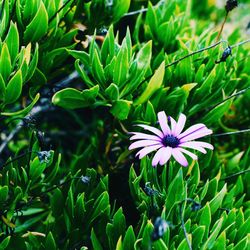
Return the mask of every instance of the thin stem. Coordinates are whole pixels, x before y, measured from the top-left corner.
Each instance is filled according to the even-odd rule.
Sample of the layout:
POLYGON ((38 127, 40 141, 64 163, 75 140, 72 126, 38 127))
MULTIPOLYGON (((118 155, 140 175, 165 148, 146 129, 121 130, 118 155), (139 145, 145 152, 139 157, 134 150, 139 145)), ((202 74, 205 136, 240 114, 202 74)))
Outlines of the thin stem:
POLYGON ((20 130, 22 128, 23 122, 22 120, 21 123, 20 121, 14 130, 12 130, 12 131, 8 136, 3 142, 0 146, 0 156, 7 145, 14 137, 20 130))
POLYGON ((189 57, 202 52, 208 50, 217 46, 221 43, 226 42, 224 43, 229 43, 225 40, 222 40, 214 44, 209 46, 193 52, 171 63, 165 66, 165 68, 167 68, 178 63, 183 60, 189 57))
MULTIPOLYGON (((169 67, 179 63, 181 61, 189 57, 202 52, 213 48, 224 42, 227 43, 229 43, 225 40, 222 40, 218 42, 209 46, 198 50, 188 54, 180 58, 165 66, 165 69, 169 67)), ((153 72, 152 74, 143 80, 140 84, 140 85, 145 82, 149 80, 154 74, 153 72)))
POLYGON ((243 41, 238 43, 231 46, 230 47, 232 48, 240 46, 250 42, 250 39, 243 41))
MULTIPOLYGON (((134 11, 127 13, 124 15, 122 16, 125 17, 135 15, 143 13, 148 11, 148 8, 142 8, 142 9, 134 11)), ((153 9, 155 7, 157 7, 163 4, 164 2, 164 0, 159 1, 154 7, 153 5, 153 9)))
POLYGON ((189 250, 192 250, 192 246, 190 241, 189 241, 187 232, 185 226, 184 219, 183 210, 184 212, 183 207, 183 203, 186 201, 184 200, 180 205, 180 211, 181 225, 186 239, 188 246, 189 250))
POLYGON ((142 8, 142 9, 130 12, 125 14, 124 17, 135 15, 140 14, 146 12, 147 12, 148 8, 142 8))
POLYGON ((227 19, 229 12, 227 11, 223 22, 220 30, 216 38, 216 41, 218 41, 220 37, 222 32, 227 19))
POLYGON ((232 98, 236 96, 238 96, 244 93, 250 89, 250 86, 246 88, 228 97, 218 103, 210 108, 209 110, 211 110, 223 103, 232 98))
MULTIPOLYGON (((8 136, 3 142, 0 146, 0 156, 3 152, 3 151, 8 144, 21 129, 24 123, 23 120, 21 120, 8 136)), ((34 107, 31 111, 25 118, 27 118, 27 117, 36 115, 42 111, 43 111, 43 108, 40 106, 36 106, 38 107, 34 107)))
POLYGON ((29 154, 27 163, 28 167, 28 171, 27 174, 28 172, 28 176, 29 178, 30 168, 30 164, 32 153, 32 148, 33 144, 32 144, 34 137, 34 133, 35 133, 33 130, 32 132, 29 144, 29 150, 28 148, 29 154))
POLYGON ((237 134, 250 132, 250 129, 245 129, 243 130, 231 132, 229 132, 217 134, 211 135, 214 137, 216 137, 228 135, 237 134))
POLYGON ((245 174, 249 172, 250 172, 250 168, 245 170, 244 170, 233 174, 222 179, 220 180, 226 180, 236 177, 240 175, 245 174))
POLYGON ((23 153, 19 155, 13 159, 3 164, 0 168, 1 169, 2 169, 8 165, 22 158, 28 154, 33 153, 37 153, 37 151, 30 151, 23 153))
MULTIPOLYGON (((57 15, 57 14, 61 12, 62 9, 63 11, 64 7, 72 0, 68 0, 66 3, 61 6, 61 8, 59 8, 59 10, 55 12, 55 13, 49 20, 49 24, 57 15)), ((74 2, 73 0, 72 4, 74 2)))

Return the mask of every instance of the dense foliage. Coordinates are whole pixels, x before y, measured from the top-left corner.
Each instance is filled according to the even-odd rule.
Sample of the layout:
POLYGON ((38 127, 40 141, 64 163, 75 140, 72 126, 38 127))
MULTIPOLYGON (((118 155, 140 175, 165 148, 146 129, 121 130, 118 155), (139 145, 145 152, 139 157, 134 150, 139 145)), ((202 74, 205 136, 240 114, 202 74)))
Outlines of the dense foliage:
POLYGON ((41 249, 115 249, 119 250, 140 249, 232 249, 237 250, 250 249, 250 189, 249 178, 250 156, 249 137, 250 113, 249 44, 250 24, 249 15, 250 1, 180 0, 143 1, 117 0, 28 0, 0 0, 0 231, 0 249, 20 250, 41 249), (165 165, 153 168, 151 155, 139 160, 133 151, 128 150, 130 131, 141 131, 133 125, 140 123, 158 127, 157 114, 160 110, 177 119, 182 112, 187 116, 187 127, 197 123, 203 123, 215 133, 204 139, 215 147, 205 155, 195 152, 200 158, 196 161, 188 157, 189 165, 186 169, 173 159, 165 165))

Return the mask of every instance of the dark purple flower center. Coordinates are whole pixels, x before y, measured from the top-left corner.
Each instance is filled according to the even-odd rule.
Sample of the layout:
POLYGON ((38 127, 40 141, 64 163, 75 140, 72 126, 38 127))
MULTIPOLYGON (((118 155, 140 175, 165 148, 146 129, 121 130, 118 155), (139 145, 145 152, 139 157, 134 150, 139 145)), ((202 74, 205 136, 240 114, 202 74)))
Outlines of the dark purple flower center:
POLYGON ((172 135, 166 135, 162 140, 163 145, 166 147, 168 146, 174 148, 178 147, 178 146, 180 143, 179 139, 176 137, 172 135))

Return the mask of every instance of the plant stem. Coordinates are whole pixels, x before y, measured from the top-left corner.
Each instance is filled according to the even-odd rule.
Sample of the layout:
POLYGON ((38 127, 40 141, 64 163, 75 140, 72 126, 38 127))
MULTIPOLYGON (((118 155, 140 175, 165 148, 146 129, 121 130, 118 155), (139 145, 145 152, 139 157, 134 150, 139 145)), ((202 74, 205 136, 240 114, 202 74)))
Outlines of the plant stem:
POLYGON ((192 250, 192 246, 188 238, 188 236, 185 226, 184 219, 183 210, 184 212, 183 207, 183 203, 187 200, 184 200, 180 205, 180 212, 181 224, 186 240, 186 241, 188 245, 189 250, 192 250))
POLYGON ((237 134, 250 132, 250 129, 244 129, 244 130, 229 132, 217 134, 211 135, 214 137, 216 137, 228 135, 237 134))
POLYGON ((235 177, 240 175, 245 174, 249 172, 250 172, 250 168, 245 170, 244 170, 233 174, 222 179, 220 180, 227 180, 235 177))
POLYGON ((222 32, 227 19, 229 12, 227 11, 223 22, 220 30, 216 38, 216 41, 218 41, 220 37, 222 32))

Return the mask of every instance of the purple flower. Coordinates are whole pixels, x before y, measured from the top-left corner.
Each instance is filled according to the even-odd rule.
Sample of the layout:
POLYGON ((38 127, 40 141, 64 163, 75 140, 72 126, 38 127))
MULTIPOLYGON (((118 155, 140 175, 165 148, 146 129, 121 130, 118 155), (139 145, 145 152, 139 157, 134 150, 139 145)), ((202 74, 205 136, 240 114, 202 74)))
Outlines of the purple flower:
POLYGON ((167 163, 172 155, 176 161, 185 167, 188 166, 188 162, 184 154, 189 155, 192 159, 197 160, 197 156, 193 153, 185 149, 187 148, 192 149, 205 153, 206 153, 205 148, 213 150, 213 146, 209 143, 198 141, 192 141, 194 140, 203 137, 207 135, 212 134, 212 130, 208 129, 204 124, 197 124, 192 126, 183 132, 182 131, 185 125, 186 120, 186 116, 183 114, 180 115, 177 122, 171 117, 167 117, 164 111, 158 112, 158 119, 161 129, 161 130, 151 126, 141 124, 137 125, 153 133, 154 134, 148 134, 137 132, 132 132, 133 136, 129 140, 138 140, 130 145, 129 150, 138 148, 142 148, 136 155, 141 159, 153 151, 157 150, 153 158, 152 162, 152 166, 157 166, 157 164, 163 165, 167 163), (168 122, 170 119, 171 127, 169 127, 168 122))

